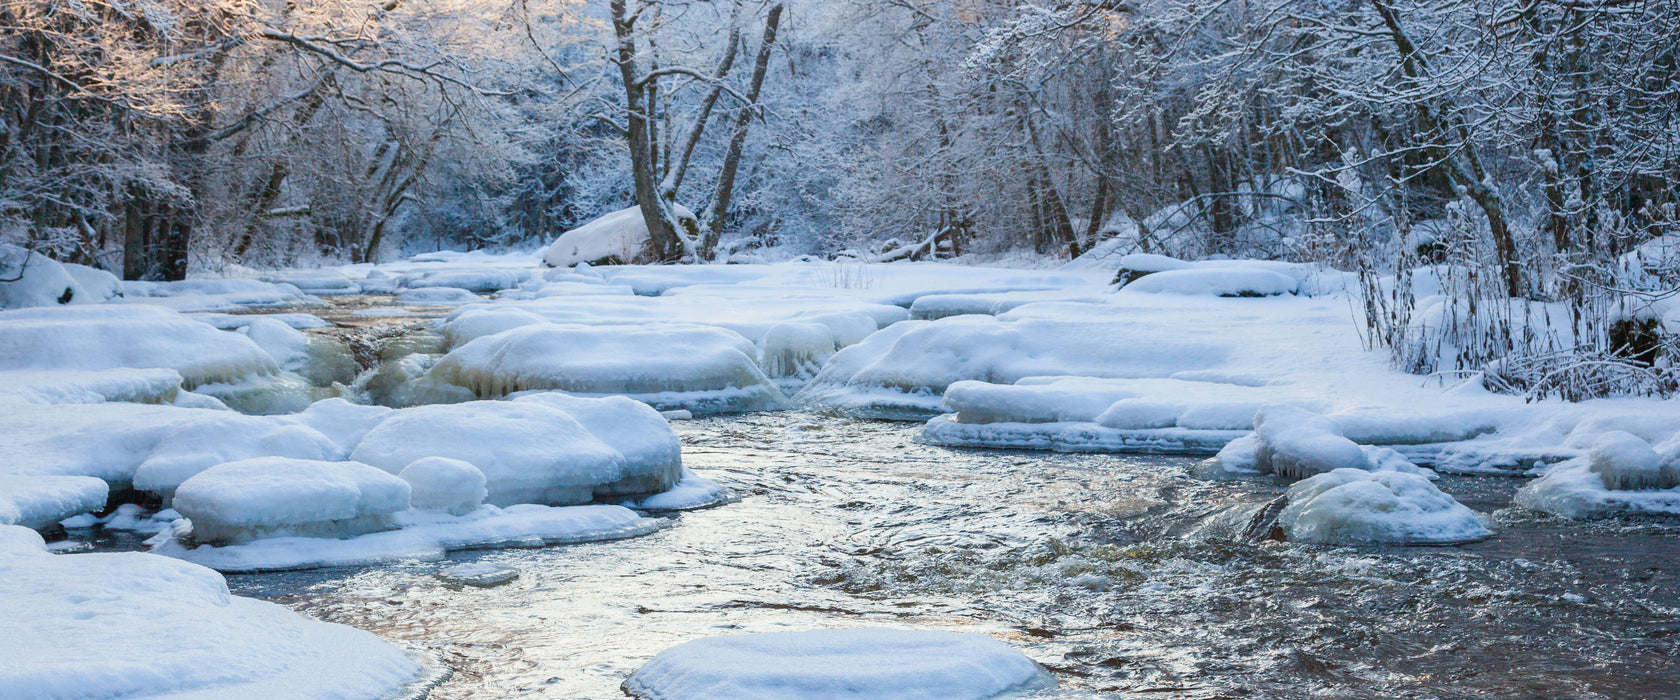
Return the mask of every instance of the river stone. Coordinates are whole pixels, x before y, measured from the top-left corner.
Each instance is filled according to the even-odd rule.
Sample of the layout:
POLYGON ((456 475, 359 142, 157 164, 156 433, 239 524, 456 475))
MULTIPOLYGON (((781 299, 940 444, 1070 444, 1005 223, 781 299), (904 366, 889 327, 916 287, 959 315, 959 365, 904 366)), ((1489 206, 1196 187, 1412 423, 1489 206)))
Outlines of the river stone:
POLYGON ((755 634, 697 639, 660 652, 623 684, 624 691, 643 700, 773 699, 788 700, 840 698, 978 700, 1016 692, 1057 687, 1055 681, 1038 664, 1006 644, 985 635, 930 631, 867 628, 755 634))

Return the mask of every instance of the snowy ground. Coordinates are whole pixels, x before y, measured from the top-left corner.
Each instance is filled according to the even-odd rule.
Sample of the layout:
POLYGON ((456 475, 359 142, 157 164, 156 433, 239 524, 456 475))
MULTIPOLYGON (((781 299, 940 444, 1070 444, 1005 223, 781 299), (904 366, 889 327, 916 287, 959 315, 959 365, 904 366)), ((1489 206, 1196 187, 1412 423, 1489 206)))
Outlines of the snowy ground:
MULTIPOLYGON (((1530 403, 1486 391, 1475 377, 1457 383, 1399 373, 1363 345, 1344 275, 1317 267, 1267 262, 1133 260, 1151 272, 1116 290, 1106 267, 1077 264, 1061 271, 1025 271, 924 263, 877 265, 854 263, 544 268, 534 256, 439 253, 395 263, 170 283, 119 283, 78 270, 45 270, 0 292, 15 308, 0 313, 0 523, 52 531, 60 521, 150 531, 152 551, 224 571, 253 571, 441 557, 449 550, 578 542, 640 536, 666 525, 643 512, 684 510, 733 501, 736 494, 686 469, 668 417, 800 407, 861 417, 924 422, 917 440, 935 446, 1213 455, 1200 472, 1215 479, 1268 474, 1302 480, 1260 524, 1292 540, 1333 544, 1455 544, 1497 535, 1485 519, 1430 484, 1435 472, 1539 476, 1517 503, 1569 517, 1632 514, 1680 515, 1680 405, 1649 399, 1530 403)), ((48 560, 27 551, 12 566, 28 571, 48 560)))

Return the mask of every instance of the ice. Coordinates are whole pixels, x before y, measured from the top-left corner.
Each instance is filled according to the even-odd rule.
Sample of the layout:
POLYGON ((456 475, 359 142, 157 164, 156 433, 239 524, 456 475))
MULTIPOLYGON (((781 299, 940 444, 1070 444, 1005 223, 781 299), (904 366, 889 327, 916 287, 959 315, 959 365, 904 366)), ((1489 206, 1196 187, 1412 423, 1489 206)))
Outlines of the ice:
POLYGON ((109 488, 104 481, 93 477, 54 475, 5 475, 0 481, 0 525, 15 525, 36 529, 47 528, 71 516, 99 511, 105 507, 109 488))
POLYGON ((83 303, 95 300, 61 264, 45 255, 12 245, 0 244, 0 280, 14 280, 0 282, 0 310, 30 307, 54 306, 72 303, 83 303))
POLYGON ((292 373, 284 373, 273 376, 251 377, 232 382, 219 382, 199 385, 193 388, 193 392, 213 397, 229 408, 246 414, 269 415, 296 413, 311 405, 314 393, 309 382, 299 375, 292 373))
POLYGON ((438 286, 440 287, 426 287, 404 290, 397 295, 396 303, 403 305, 426 306, 456 306, 484 301, 481 297, 466 289, 438 286))
POLYGON ((308 619, 276 604, 230 595, 223 578, 209 568, 144 553, 47 554, 34 533, 18 527, 0 527, 0 636, 5 662, 0 664, 0 695, 9 698, 113 698, 166 697, 181 700, 212 700, 222 698, 308 698, 324 700, 355 700, 390 696, 419 675, 421 670, 405 653, 368 632, 308 619))
POLYGON ((462 309, 453 313, 438 328, 445 341, 445 348, 455 348, 475 339, 497 334, 520 327, 547 323, 547 319, 534 312, 515 306, 495 304, 462 309))
MULTIPOLYGON (((649 233, 641 208, 634 206, 604 215, 562 234, 546 249, 543 259, 546 266, 558 268, 570 267, 579 263, 597 264, 603 261, 621 264, 643 261, 643 252, 648 247, 649 233)), ((679 221, 697 222, 693 212, 679 204, 672 204, 672 210, 679 221)))
POLYGON ((625 470, 620 479, 595 489, 596 496, 637 495, 664 492, 677 484, 684 476, 682 464, 682 445, 666 418, 646 404, 623 397, 585 398, 554 392, 539 392, 516 397, 515 403, 533 403, 560 410, 573 418, 596 438, 623 456, 625 470))
POLYGON ((282 457, 306 460, 331 461, 342 459, 347 450, 320 432, 302 425, 288 424, 271 419, 224 413, 212 413, 177 425, 163 435, 135 470, 132 483, 134 488, 159 495, 167 505, 184 481, 216 465, 261 457, 282 457))
POLYGON ((917 297, 909 308, 912 319, 931 320, 952 316, 970 314, 997 315, 1026 304, 1047 301, 1063 301, 1081 303, 1096 303, 1106 299, 1107 291, 1096 292, 1077 288, 1073 290, 1050 290, 965 294, 936 294, 917 297))
MULTIPOLYGON (((1592 470, 1592 457, 1578 457, 1552 466, 1540 477, 1517 492, 1513 500, 1517 505, 1570 518, 1592 518, 1622 515, 1651 515, 1673 517, 1680 516, 1680 488, 1640 490, 1620 490, 1608 488, 1601 472, 1592 470)), ((1638 453, 1637 449, 1627 451, 1638 453)))
POLYGON ((597 489, 608 490, 626 474, 625 456, 597 438, 566 412, 534 402, 481 401, 461 404, 415 407, 396 412, 368 432, 348 458, 397 474, 414 461, 429 457, 445 457, 464 461, 477 467, 487 479, 488 503, 502 506, 520 503, 563 505, 592 501, 597 489))
POLYGON ((0 312, 0 370, 105 370, 119 368, 168 368, 180 373, 184 387, 191 389, 203 384, 236 382, 275 375, 280 368, 260 346, 240 334, 221 331, 164 308, 117 305, 84 305, 0 312))
POLYGON ((238 328, 237 332, 247 336, 272 357, 282 370, 291 371, 300 371, 306 368, 309 362, 309 340, 304 334, 285 323, 278 320, 257 317, 238 328))
POLYGON ((1365 454, 1359 445, 1343 436, 1338 425, 1330 418, 1289 405, 1269 405, 1259 411, 1253 420, 1260 443, 1257 453, 1257 468, 1263 473, 1273 473, 1287 479, 1302 479, 1338 469, 1364 470, 1369 466, 1365 454))
POLYGON ((1295 278, 1265 269, 1232 266, 1228 267, 1201 267, 1157 272, 1145 275, 1124 286, 1122 291, 1128 293, 1167 293, 1229 297, 1261 297, 1296 293, 1300 283, 1295 278))
POLYGON ((342 398, 331 398, 316 402, 293 417, 298 423, 309 427, 325 435, 347 452, 360 442, 368 431, 393 414, 393 409, 381 406, 370 406, 354 404, 342 398))
POLYGON ((486 294, 517 287, 521 280, 521 275, 508 269, 486 266, 448 266, 439 268, 420 268, 401 276, 398 281, 401 286, 411 290, 426 288, 457 288, 480 294, 486 294))
POLYGON ((194 542, 216 544, 240 544, 259 539, 277 537, 345 537, 394 528, 390 515, 410 508, 410 488, 408 482, 359 462, 336 462, 268 457, 225 463, 208 469, 180 483, 173 500, 174 509, 191 521, 194 542))
POLYGON ((481 562, 475 562, 447 567, 437 573, 438 578, 448 583, 460 586, 491 587, 509 583, 519 578, 519 571, 511 567, 481 562))
POLYGON ((814 376, 835 352, 837 344, 829 327, 818 323, 783 323, 771 327, 759 342, 759 365, 770 378, 780 379, 789 378, 808 379, 814 376))
POLYGON ((655 512, 680 511, 700 509, 737 501, 739 497, 730 489, 712 480, 701 476, 683 467, 680 481, 668 490, 637 500, 627 501, 625 505, 639 510, 655 512))
POLYGON ((277 321, 297 330, 303 330, 332 327, 333 324, 312 314, 302 313, 229 314, 225 313, 206 312, 189 314, 189 318, 202 321, 222 330, 234 330, 248 325, 259 320, 268 320, 277 321))
POLYGON ((1622 491, 1662 490, 1680 486, 1680 466, 1667 461, 1642 438, 1620 430, 1602 433, 1594 442, 1588 454, 1588 469, 1598 475, 1607 489, 1622 491))
POLYGON ((288 537, 263 539, 240 545, 188 547, 182 539, 191 528, 181 528, 149 541, 152 553, 184 559, 227 573, 284 570, 365 564, 408 559, 439 560, 452 550, 506 547, 536 547, 639 537, 659 530, 667 524, 666 520, 642 517, 634 511, 617 505, 587 505, 560 507, 522 504, 505 507, 485 506, 462 516, 414 510, 397 514, 391 519, 398 529, 343 539, 288 537))
POLYGON ((976 700, 1057 687, 1052 677, 1026 655, 986 635, 899 629, 864 628, 751 634, 696 639, 665 650, 647 662, 624 683, 624 691, 642 700, 792 700, 844 698, 890 698, 940 700, 976 700))
POLYGON ((1439 545, 1458 544, 1482 539, 1492 535, 1475 513, 1438 489, 1425 476, 1395 471, 1368 471, 1344 468, 1321 473, 1296 483, 1287 493, 1288 503, 1279 515, 1278 523, 1290 541, 1337 545, 1385 544, 1406 545, 1439 545))
POLYGON ((411 507, 423 510, 441 511, 454 515, 463 515, 479 508, 488 494, 485 476, 478 468, 464 461, 442 457, 429 457, 417 460, 403 469, 398 476, 411 485, 411 507))
POLYGON ((1183 404, 1145 399, 1132 398, 1118 400, 1094 418, 1094 422, 1109 428, 1122 429, 1143 429, 1172 427, 1177 424, 1179 415, 1185 410, 1183 404))
POLYGON ((672 324, 589 327, 546 323, 521 327, 476 339, 449 352, 427 371, 427 379, 465 388, 478 398, 492 398, 526 390, 558 390, 589 395, 625 395, 664 409, 682 408, 698 413, 768 410, 782 406, 783 395, 753 360, 757 348, 740 335, 720 328, 672 324))

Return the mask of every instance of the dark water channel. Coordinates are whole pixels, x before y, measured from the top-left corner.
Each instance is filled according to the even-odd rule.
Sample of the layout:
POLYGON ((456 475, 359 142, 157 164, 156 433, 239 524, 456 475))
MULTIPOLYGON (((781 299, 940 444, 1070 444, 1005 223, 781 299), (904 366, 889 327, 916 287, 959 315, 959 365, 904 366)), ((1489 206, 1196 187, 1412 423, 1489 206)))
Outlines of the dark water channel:
POLYGON ((1340 549, 1234 539, 1225 523, 1283 491, 1272 481, 1205 481, 1187 476, 1191 459, 954 450, 914 444, 915 425, 861 422, 800 412, 679 421, 688 465, 739 490, 741 503, 679 515, 674 526, 641 539, 567 547, 456 553, 449 561, 228 577, 236 593, 274 600, 321 618, 359 627, 434 653, 455 670, 431 698, 613 698, 624 678, 659 649, 702 636, 818 627, 901 626, 987 633, 1006 640, 1052 670, 1072 697, 1323 698, 1425 697, 1595 698, 1680 697, 1680 527, 1658 522, 1570 522, 1508 509, 1517 480, 1447 478, 1441 486, 1480 512, 1493 512, 1498 538, 1462 548, 1340 549), (516 566, 522 577, 497 589, 451 588, 433 575, 439 568, 470 560, 516 566))

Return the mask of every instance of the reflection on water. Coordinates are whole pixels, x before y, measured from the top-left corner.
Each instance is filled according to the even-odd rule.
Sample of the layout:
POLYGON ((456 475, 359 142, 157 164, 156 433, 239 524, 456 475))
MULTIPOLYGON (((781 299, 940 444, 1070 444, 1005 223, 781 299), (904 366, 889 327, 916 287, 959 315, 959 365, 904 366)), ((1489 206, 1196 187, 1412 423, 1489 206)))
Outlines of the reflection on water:
POLYGON ((1680 527, 1657 522, 1574 523, 1507 510, 1515 479, 1444 479, 1442 487, 1479 511, 1494 511, 1498 538, 1458 549, 1344 549, 1234 540, 1231 525, 1284 490, 1268 480, 1211 482, 1191 478, 1184 459, 950 450, 913 444, 914 425, 857 422, 811 414, 782 413, 678 423, 688 465, 741 491, 742 503, 681 515, 677 525, 642 539, 556 548, 457 553, 446 562, 229 577, 233 589, 432 650, 456 671, 433 698, 619 698, 622 679, 658 650, 701 636, 773 630, 887 625, 988 633, 1008 641, 1051 669, 1075 697, 1680 697, 1676 639, 1680 637, 1680 527), (451 587, 433 575, 442 567, 471 561, 510 565, 522 572, 513 583, 489 589, 451 587))

